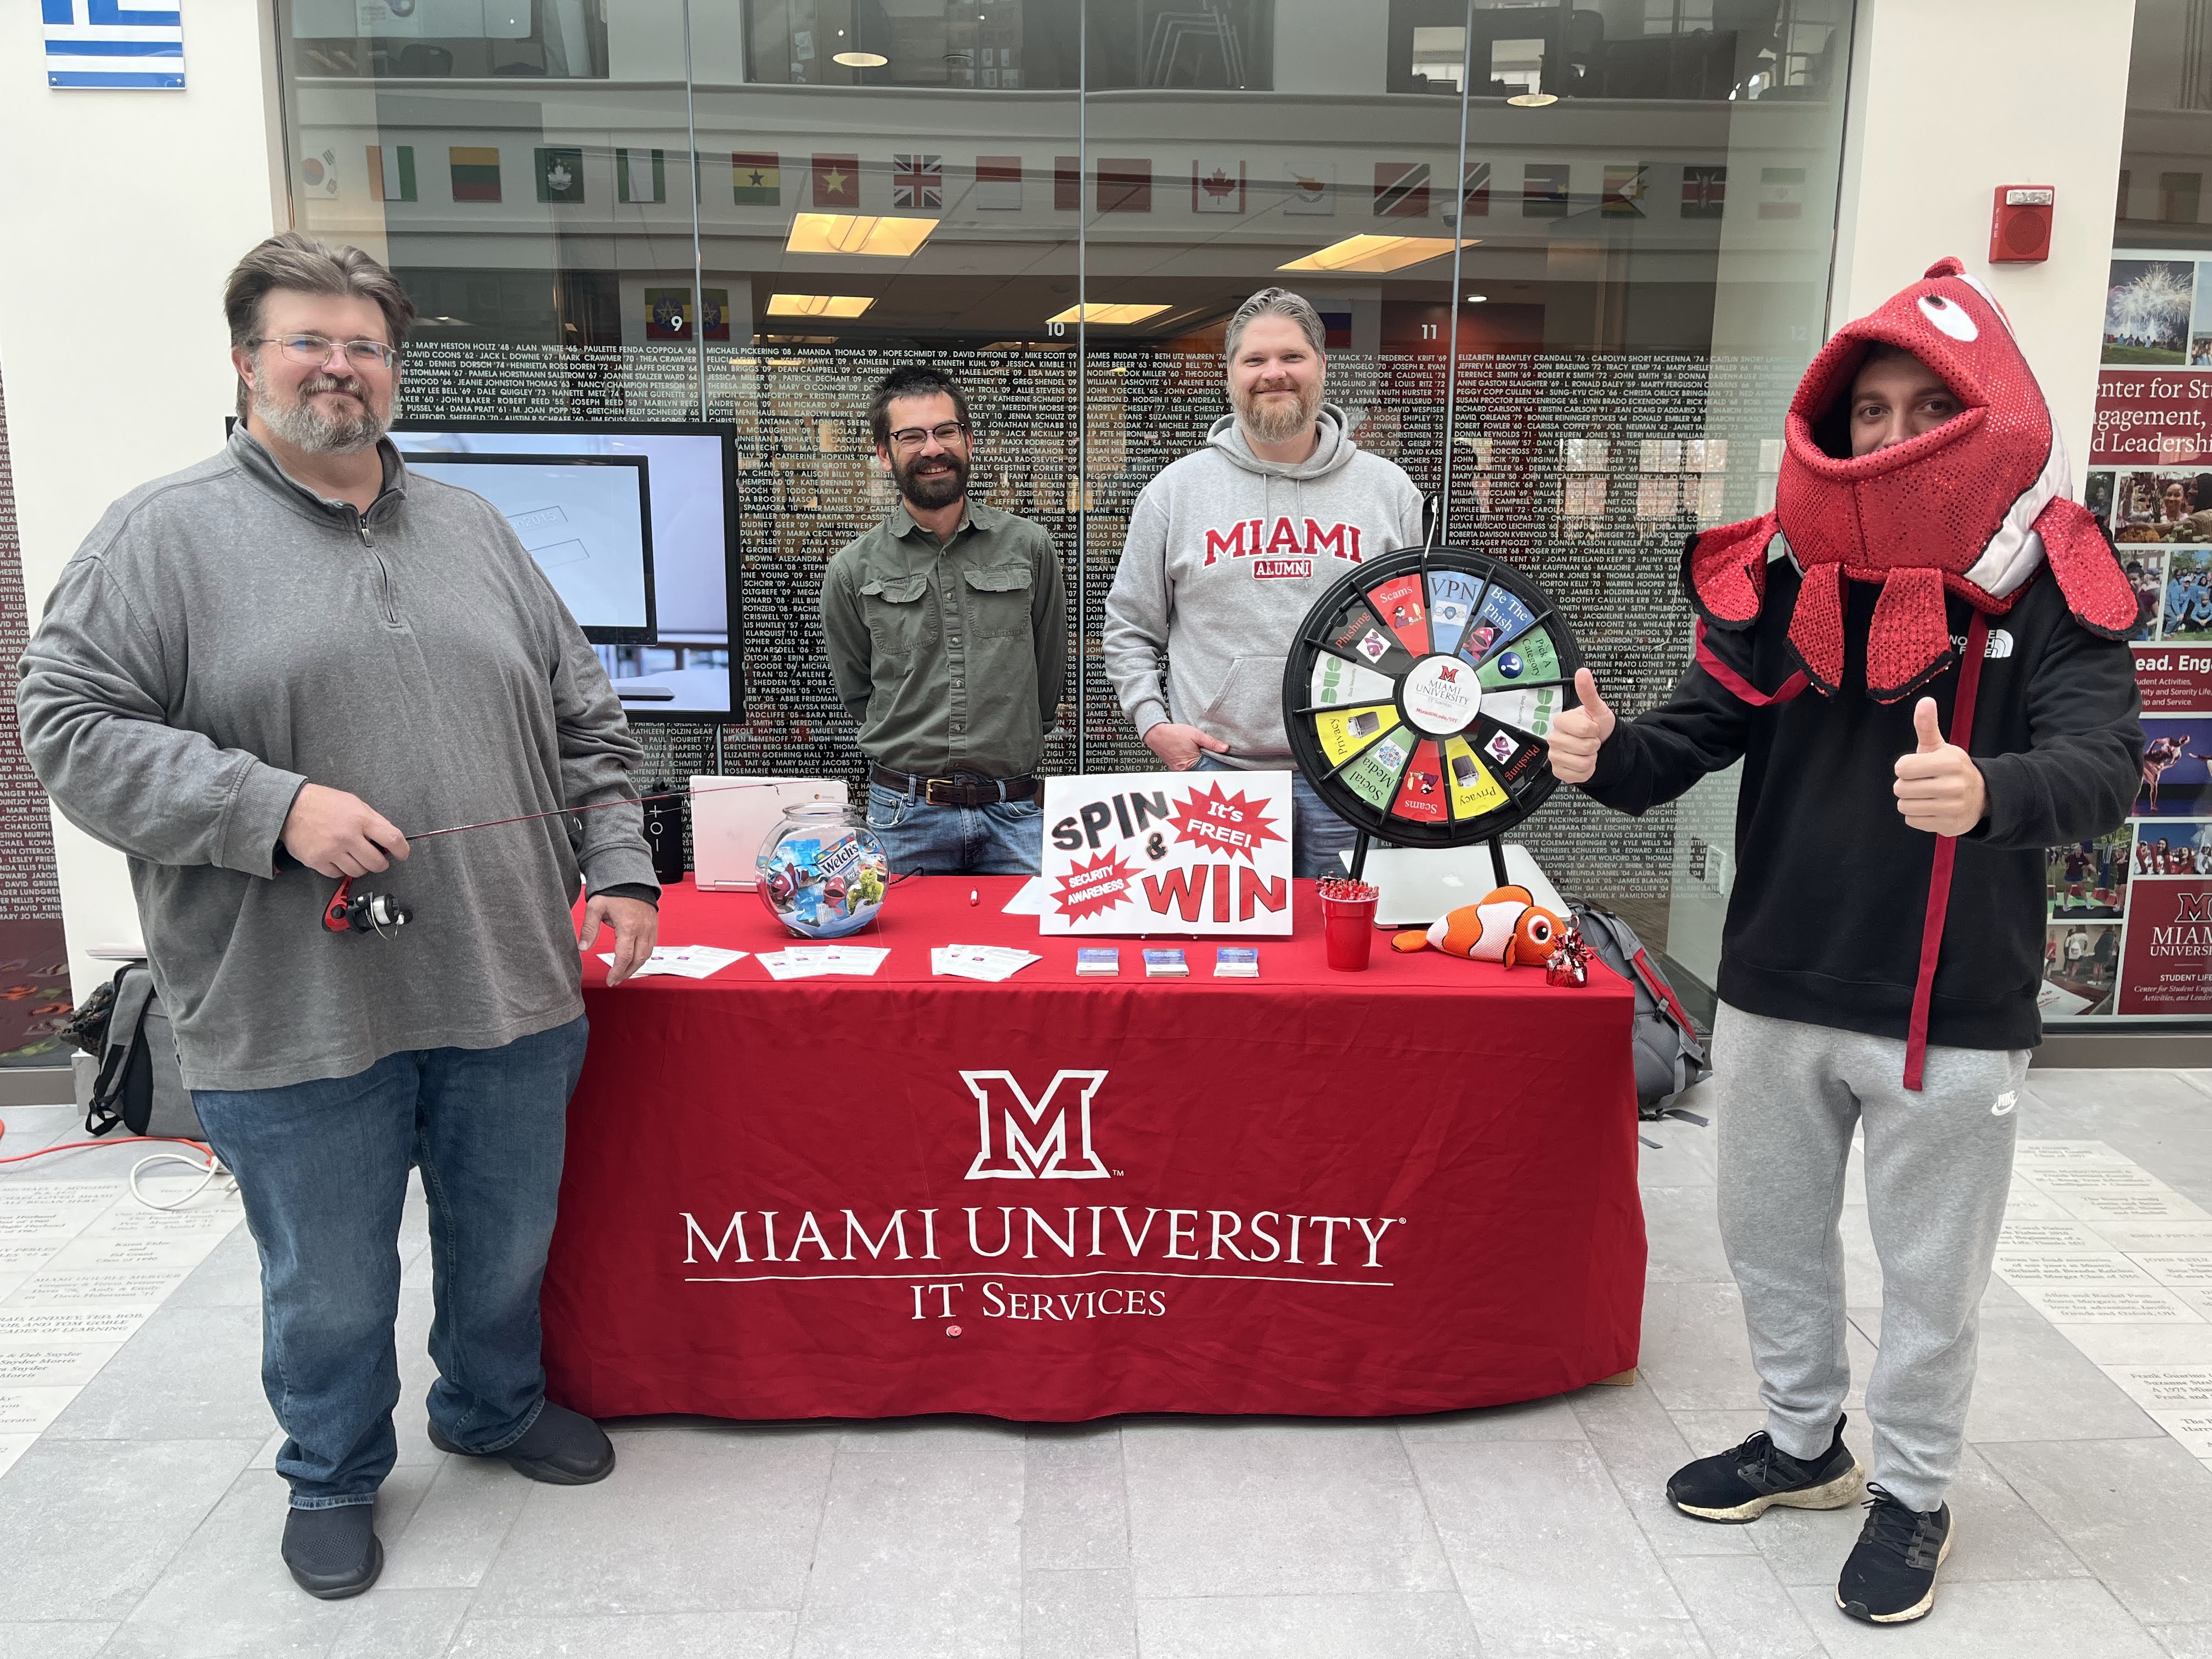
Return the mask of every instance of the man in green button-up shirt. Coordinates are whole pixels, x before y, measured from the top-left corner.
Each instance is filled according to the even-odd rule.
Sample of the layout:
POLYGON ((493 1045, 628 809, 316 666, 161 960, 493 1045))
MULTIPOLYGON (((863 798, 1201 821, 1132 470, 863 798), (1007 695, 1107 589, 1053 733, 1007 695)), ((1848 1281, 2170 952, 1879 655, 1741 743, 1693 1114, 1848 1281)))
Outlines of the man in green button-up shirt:
POLYGON ((902 498, 883 522, 838 550, 826 568, 819 614, 839 697, 859 724, 858 744, 869 765, 868 821, 898 873, 1036 873, 1041 860, 1042 824, 1036 769, 1065 689, 1067 648, 1065 591, 1050 538, 1039 526, 967 497, 972 441, 964 398, 951 378, 931 367, 896 369, 877 386, 869 411, 878 463, 890 472, 902 498))

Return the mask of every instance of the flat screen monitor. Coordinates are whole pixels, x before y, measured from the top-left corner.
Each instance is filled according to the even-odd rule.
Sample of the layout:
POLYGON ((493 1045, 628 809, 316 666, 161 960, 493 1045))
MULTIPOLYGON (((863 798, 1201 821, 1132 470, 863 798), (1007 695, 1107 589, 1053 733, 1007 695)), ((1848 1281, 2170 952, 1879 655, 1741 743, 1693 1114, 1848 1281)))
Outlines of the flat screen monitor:
POLYGON ((571 614, 594 643, 648 644, 656 642, 648 461, 645 456, 519 454, 403 448, 414 474, 471 489, 498 508, 559 593, 571 614))
POLYGON ((390 434, 412 471, 482 495, 505 515, 598 651, 631 719, 727 722, 741 716, 733 427, 719 423, 618 423, 568 426, 402 421, 390 434))

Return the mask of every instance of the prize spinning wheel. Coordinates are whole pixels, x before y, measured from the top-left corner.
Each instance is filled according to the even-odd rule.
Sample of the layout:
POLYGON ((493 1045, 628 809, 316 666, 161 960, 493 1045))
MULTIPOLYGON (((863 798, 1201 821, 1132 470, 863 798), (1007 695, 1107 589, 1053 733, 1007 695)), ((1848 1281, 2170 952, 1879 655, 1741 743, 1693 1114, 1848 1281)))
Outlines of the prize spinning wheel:
POLYGON ((1307 616, 1286 660, 1283 703, 1291 745, 1302 770, 1334 811, 1376 842, 1435 849, 1495 838, 1526 819, 1557 786, 1546 759, 1546 735, 1583 659, 1572 634, 1548 594, 1511 566, 1470 550, 1438 546, 1398 550, 1361 564, 1330 589, 1307 616))

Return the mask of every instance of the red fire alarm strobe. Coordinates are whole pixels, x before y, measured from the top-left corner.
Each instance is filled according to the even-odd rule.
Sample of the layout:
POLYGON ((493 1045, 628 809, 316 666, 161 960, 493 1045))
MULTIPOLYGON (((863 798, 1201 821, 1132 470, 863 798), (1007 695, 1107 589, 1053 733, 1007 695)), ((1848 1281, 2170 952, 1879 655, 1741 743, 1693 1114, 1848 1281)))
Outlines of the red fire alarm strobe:
POLYGON ((1995 189, 1989 255, 1990 263, 2020 263, 2044 261, 2049 258, 2055 191, 2051 186, 2011 185, 1995 189))

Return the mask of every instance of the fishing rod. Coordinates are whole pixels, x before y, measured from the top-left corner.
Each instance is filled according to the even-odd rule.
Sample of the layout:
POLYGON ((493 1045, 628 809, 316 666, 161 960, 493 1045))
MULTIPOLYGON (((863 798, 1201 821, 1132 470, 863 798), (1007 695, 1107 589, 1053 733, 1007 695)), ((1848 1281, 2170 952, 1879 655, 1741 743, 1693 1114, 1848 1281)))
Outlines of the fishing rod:
MULTIPOLYGON (((322 925, 330 933, 374 933, 383 939, 413 919, 413 908, 389 893, 365 890, 357 893, 353 890, 356 876, 343 877, 323 912, 322 925)), ((763 780, 668 791, 610 800, 580 807, 568 807, 402 835, 408 844, 465 832, 565 817, 611 808, 733 791, 774 787, 774 781, 763 780)))

